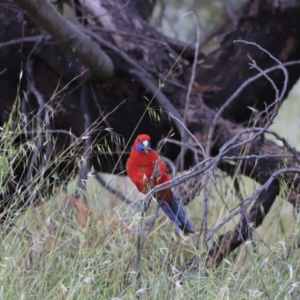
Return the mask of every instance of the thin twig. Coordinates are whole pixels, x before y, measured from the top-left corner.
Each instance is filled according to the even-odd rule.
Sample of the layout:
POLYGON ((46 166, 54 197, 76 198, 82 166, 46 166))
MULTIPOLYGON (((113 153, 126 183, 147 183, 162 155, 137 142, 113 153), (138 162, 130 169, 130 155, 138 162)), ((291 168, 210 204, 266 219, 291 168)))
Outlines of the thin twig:
POLYGON ((282 174, 291 173, 293 173, 300 174, 300 168, 284 168, 278 170, 274 172, 270 178, 261 187, 255 191, 247 198, 242 202, 242 207, 239 203, 240 208, 233 211, 229 216, 225 218, 212 230, 210 234, 207 238, 206 241, 207 241, 211 240, 221 227, 231 220, 236 216, 239 214, 243 213, 262 192, 263 191, 267 190, 276 178, 278 176, 282 174))
MULTIPOLYGON (((198 63, 198 59, 200 40, 200 25, 198 19, 195 15, 195 13, 193 13, 194 23, 195 21, 196 27, 196 42, 194 60, 193 62, 191 76, 189 82, 188 89, 186 95, 185 105, 183 117, 183 121, 182 119, 183 124, 186 124, 188 112, 190 108, 190 103, 192 90, 195 78, 197 65, 198 63)), ((179 154, 176 160, 176 167, 180 166, 180 169, 183 170, 184 160, 184 156, 187 150, 186 146, 182 146, 179 154)), ((186 136, 184 127, 182 127, 181 132, 181 137, 185 137, 186 136)), ((186 145, 186 140, 182 138, 182 142, 186 145)))
POLYGON ((105 181, 99 174, 98 172, 94 171, 91 174, 100 184, 102 186, 122 201, 127 204, 130 205, 134 203, 133 201, 128 199, 128 197, 124 196, 121 192, 117 190, 112 187, 107 183, 105 181))
POLYGON ((51 40, 51 37, 48 35, 35 35, 37 36, 29 37, 25 37, 17 39, 11 40, 7 42, 0 43, 0 48, 9 46, 17 44, 26 43, 38 42, 47 41, 51 40))
POLYGON ((83 196, 83 200, 87 203, 86 194, 86 185, 88 177, 88 173, 90 172, 91 166, 91 157, 90 159, 91 153, 92 141, 91 130, 91 126, 90 113, 87 100, 89 96, 88 93, 88 87, 84 84, 81 89, 80 102, 80 106, 82 110, 84 122, 84 134, 83 132, 84 140, 84 148, 82 156, 82 163, 79 172, 79 177, 77 181, 77 185, 78 189, 75 194, 77 198, 78 197, 83 196))
MULTIPOLYGON (((289 64, 290 63, 283 64, 278 60, 270 53, 255 43, 245 41, 241 40, 234 41, 236 42, 242 42, 248 44, 253 45, 257 47, 261 50, 265 52, 274 60, 278 63, 278 66, 272 67, 267 69, 262 72, 260 72, 252 77, 248 78, 226 101, 221 107, 215 115, 213 120, 209 128, 208 136, 207 140, 206 151, 208 153, 210 153, 211 144, 214 131, 217 124, 217 120, 219 119, 221 115, 224 111, 226 107, 228 107, 233 100, 241 93, 241 91, 251 83, 261 77, 276 69, 282 69, 285 77, 284 84, 281 94, 277 99, 276 103, 282 102, 281 101, 285 93, 287 87, 288 75, 286 68, 289 64)), ((267 123, 271 123, 275 116, 274 114, 273 118, 269 119, 267 123)), ((297 62, 293 62, 295 63, 299 63, 299 61, 297 62)))
POLYGON ((231 0, 224 0, 226 5, 226 8, 228 15, 230 18, 232 22, 234 30, 237 28, 238 22, 238 17, 236 15, 232 5, 231 0))

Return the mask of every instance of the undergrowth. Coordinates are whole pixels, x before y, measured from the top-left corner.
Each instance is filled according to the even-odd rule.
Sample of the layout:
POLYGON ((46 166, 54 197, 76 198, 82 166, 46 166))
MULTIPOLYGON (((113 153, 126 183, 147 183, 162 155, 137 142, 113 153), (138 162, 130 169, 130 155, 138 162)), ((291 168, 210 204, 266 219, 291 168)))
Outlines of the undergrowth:
MULTIPOLYGON (((202 243, 197 248, 197 236, 183 238, 176 234, 170 223, 159 213, 159 219, 145 240, 139 265, 140 279, 138 289, 136 282, 137 233, 131 227, 135 217, 139 218, 139 211, 133 211, 133 218, 120 221, 127 208, 125 204, 120 205, 104 187, 97 186, 89 173, 87 203, 73 197, 77 184, 76 173, 72 174, 73 182, 64 182, 52 192, 52 196, 41 194, 42 198, 38 206, 20 210, 7 206, 5 213, 11 216, 2 226, 0 252, 0 299, 186 299, 298 299, 300 294, 299 225, 290 205, 283 199, 287 191, 283 191, 265 220, 263 226, 253 233, 255 243, 247 243, 231 254, 225 259, 218 269, 206 270, 205 265, 206 244, 202 243), (289 212, 288 219, 292 220, 288 225, 282 213, 288 207, 289 212), (190 257, 199 257, 199 262, 187 264, 190 257)), ((37 150, 37 145, 43 140, 42 134, 46 127, 22 145, 14 143, 20 133, 25 131, 10 118, 2 129, 1 142, 2 147, 0 180, 3 194, 6 194, 6 184, 14 175, 17 159, 25 159, 29 149, 37 150)), ((216 176, 218 189, 224 196, 227 204, 219 202, 218 193, 212 186, 209 197, 209 228, 213 228, 215 224, 228 214, 228 207, 234 207, 239 203, 228 188, 232 183, 220 173, 220 177, 216 176)), ((196 229, 200 227, 203 194, 200 194, 186 209, 196 229)), ((38 185, 47 183, 47 177, 36 176, 27 181, 27 188, 33 192, 33 198, 39 195, 38 185)), ((127 178, 115 179, 119 188, 132 197, 139 197, 128 186, 127 178)), ((17 204, 26 198, 23 191, 16 181, 16 192, 10 201, 17 204)), ((256 187, 252 180, 245 183, 241 192, 245 196, 251 193, 256 187)), ((46 174, 47 168, 55 165, 58 161, 49 161, 47 157, 44 165, 46 169, 37 169, 35 173, 46 174)), ((41 156, 31 156, 32 169, 39 166, 41 156)), ((232 228, 239 219, 235 219, 222 228, 223 232, 232 228)), ((100 151, 109 151, 98 146, 100 151)), ((109 180, 117 177, 110 175, 109 180)))
POLYGON ((140 299, 283 299, 292 292, 299 293, 299 252, 292 248, 298 239, 299 230, 295 230, 292 236, 288 236, 268 246, 258 239, 256 247, 251 244, 246 244, 227 258, 217 270, 205 270, 204 261, 200 261, 199 269, 192 265, 183 272, 179 269, 189 257, 197 252, 190 241, 178 237, 165 223, 165 218, 161 219, 157 226, 149 236, 145 244, 140 265, 141 277, 141 288, 136 291, 135 278, 136 236, 108 212, 96 212, 90 215, 87 226, 83 227, 78 224, 78 213, 70 204, 66 195, 60 192, 43 206, 31 209, 15 220, 15 226, 9 230, 3 230, 0 250, 1 262, 0 299, 136 299, 138 293, 140 299))

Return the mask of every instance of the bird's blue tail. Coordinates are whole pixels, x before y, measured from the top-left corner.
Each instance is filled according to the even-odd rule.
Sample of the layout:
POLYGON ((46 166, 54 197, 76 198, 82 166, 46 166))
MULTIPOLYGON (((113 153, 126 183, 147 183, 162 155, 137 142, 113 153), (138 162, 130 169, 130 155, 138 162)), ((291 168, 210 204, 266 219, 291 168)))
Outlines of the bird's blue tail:
POLYGON ((180 232, 183 232, 184 235, 187 235, 191 233, 194 233, 194 229, 191 223, 187 217, 183 209, 180 204, 179 200, 175 197, 173 195, 172 201, 168 202, 164 200, 160 200, 159 202, 161 207, 165 213, 175 224, 176 229, 180 232))

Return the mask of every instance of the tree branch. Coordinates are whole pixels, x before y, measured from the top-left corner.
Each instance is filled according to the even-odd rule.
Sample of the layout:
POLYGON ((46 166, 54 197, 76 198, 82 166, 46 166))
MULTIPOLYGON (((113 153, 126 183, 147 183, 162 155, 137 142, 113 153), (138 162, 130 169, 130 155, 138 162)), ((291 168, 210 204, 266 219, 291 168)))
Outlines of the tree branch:
POLYGON ((114 71, 113 64, 111 60, 100 48, 97 44, 85 35, 77 28, 61 16, 55 8, 50 4, 48 0, 14 0, 14 2, 27 11, 31 17, 35 20, 59 43, 73 52, 75 56, 79 58, 86 67, 89 68, 90 77, 97 80, 105 79, 111 77, 114 71))

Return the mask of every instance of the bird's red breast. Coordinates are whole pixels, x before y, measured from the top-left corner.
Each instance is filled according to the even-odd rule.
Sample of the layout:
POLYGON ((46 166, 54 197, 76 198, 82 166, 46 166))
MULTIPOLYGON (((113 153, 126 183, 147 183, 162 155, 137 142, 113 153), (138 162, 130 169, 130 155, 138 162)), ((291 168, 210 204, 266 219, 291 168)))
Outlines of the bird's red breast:
MULTIPOLYGON (((150 137, 144 134, 137 137, 132 147, 131 152, 126 164, 127 173, 140 192, 147 193, 150 189, 159 184, 169 181, 170 177, 167 172, 166 166, 155 151, 151 149, 150 137)), ((181 206, 179 201, 172 193, 171 189, 159 192, 153 195, 159 202, 162 209, 165 213, 175 225, 176 229, 181 233, 187 235, 194 232, 194 229, 181 206)))
MULTIPOLYGON (((154 186, 155 186, 168 181, 171 179, 167 171, 165 164, 154 150, 150 148, 150 138, 147 134, 137 136, 132 147, 131 152, 126 164, 126 167, 128 175, 139 191, 143 193, 147 193, 154 186), (156 174, 154 174, 154 168, 157 163, 156 174), (151 180, 152 175, 155 175, 153 180, 151 180), (151 183, 154 185, 151 187, 151 183)), ((165 200, 169 202, 172 201, 172 194, 171 190, 168 190, 157 193, 157 195, 153 195, 159 200, 165 200)))

